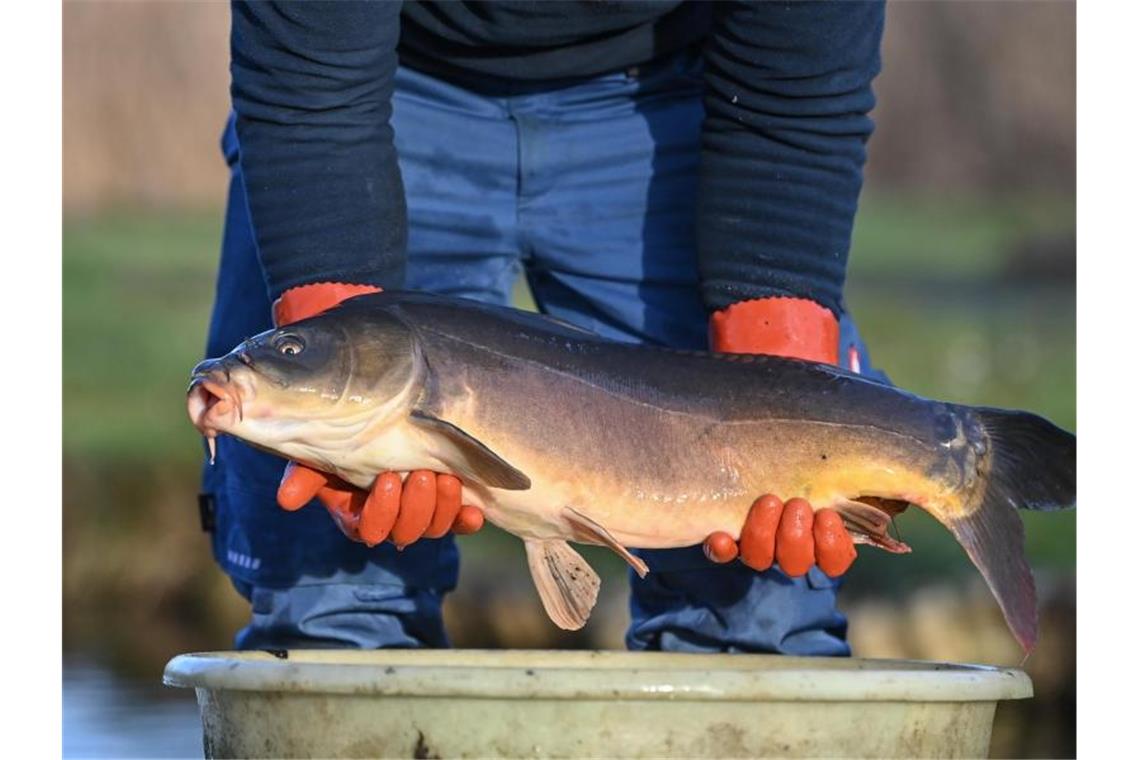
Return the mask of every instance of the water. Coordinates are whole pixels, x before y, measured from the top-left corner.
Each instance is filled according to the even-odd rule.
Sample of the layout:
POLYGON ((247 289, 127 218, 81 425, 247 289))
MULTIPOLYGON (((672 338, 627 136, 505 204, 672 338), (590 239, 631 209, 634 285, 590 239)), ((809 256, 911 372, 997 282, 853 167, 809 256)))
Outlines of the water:
POLYGON ((127 679, 95 664, 83 661, 64 661, 63 673, 63 758, 202 758, 201 722, 192 690, 166 688, 157 677, 151 682, 127 679))

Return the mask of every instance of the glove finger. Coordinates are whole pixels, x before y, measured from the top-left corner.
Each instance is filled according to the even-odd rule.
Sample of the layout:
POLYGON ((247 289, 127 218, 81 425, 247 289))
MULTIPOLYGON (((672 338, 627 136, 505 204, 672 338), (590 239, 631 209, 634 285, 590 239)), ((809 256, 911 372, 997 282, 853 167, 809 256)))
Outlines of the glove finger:
POLYGON ((335 490, 326 488, 319 491, 317 497, 323 503, 336 524, 345 536, 354 541, 360 541, 359 525, 360 517, 367 496, 366 492, 358 490, 354 491, 335 490))
POLYGON ((718 531, 709 535, 704 542, 704 553, 709 560, 718 564, 722 564, 733 561, 739 554, 739 548, 736 541, 726 532, 718 531))
POLYGON ((837 577, 843 574, 850 568, 856 557, 856 551, 853 539, 847 530, 839 513, 829 509, 822 509, 814 515, 814 521, 812 530, 815 544, 816 561, 821 570, 830 577, 837 577))
POLYGON ((742 530, 739 545, 741 560, 754 570, 765 571, 771 567, 775 558, 776 534, 784 506, 783 502, 775 495, 767 494, 756 500, 751 507, 742 530))
POLYGON ((776 548, 776 559, 784 573, 791 577, 797 577, 806 574, 815 562, 814 540, 812 532, 813 522, 813 511, 810 504, 805 499, 795 498, 789 500, 785 505, 777 531, 776 548))
POLYGON ((452 530, 455 534, 462 535, 472 534, 478 531, 483 527, 484 521, 484 516, 481 510, 476 507, 469 505, 462 505, 460 510, 452 526, 452 530))
POLYGON ((290 460, 286 467, 277 492, 277 502, 284 509, 291 511, 299 509, 308 503, 316 496, 318 491, 327 484, 329 479, 326 474, 297 463, 290 460))
POLYGON ((399 513, 402 490, 402 485, 399 475, 394 472, 384 472, 379 475, 367 495, 360 514, 359 531, 361 540, 369 546, 374 546, 384 541, 392 530, 399 513))
POLYGON ((401 496, 399 513, 390 535, 391 540, 400 549, 422 537, 430 522, 436 501, 436 473, 425 470, 418 470, 409 474, 403 485, 403 492, 401 496))
POLYGON ((462 482, 457 478, 449 474, 438 474, 436 478, 436 493, 434 513, 429 524, 424 536, 428 538, 440 538, 450 530, 460 510, 461 502, 462 482))
POLYGON ((333 512, 348 513, 350 510, 353 492, 348 490, 326 486, 319 489, 316 494, 316 498, 328 511, 333 512))

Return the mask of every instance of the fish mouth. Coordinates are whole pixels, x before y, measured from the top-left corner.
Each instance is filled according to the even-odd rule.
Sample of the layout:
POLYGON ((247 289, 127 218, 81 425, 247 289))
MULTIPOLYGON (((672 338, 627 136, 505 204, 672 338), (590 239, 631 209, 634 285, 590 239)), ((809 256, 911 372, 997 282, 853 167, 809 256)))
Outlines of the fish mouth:
POLYGON ((231 382, 228 371, 220 368, 213 368, 195 372, 187 392, 187 411, 193 425, 206 438, 212 461, 215 455, 215 441, 218 434, 227 432, 244 419, 241 393, 236 383, 231 382))

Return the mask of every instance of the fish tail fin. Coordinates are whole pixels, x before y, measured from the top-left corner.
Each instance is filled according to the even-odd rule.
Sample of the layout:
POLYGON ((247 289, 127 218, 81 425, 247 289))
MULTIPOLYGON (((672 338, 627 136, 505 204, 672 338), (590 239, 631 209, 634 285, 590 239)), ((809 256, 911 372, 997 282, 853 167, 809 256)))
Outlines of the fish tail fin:
POLYGON ((1024 551, 1024 527, 1016 510, 1052 511, 1076 506, 1076 437, 1033 414, 986 408, 970 409, 988 436, 989 474, 960 514, 941 519, 955 536, 985 579, 996 599, 1014 636, 1027 653, 1035 646, 1037 635, 1037 613, 1035 585, 1024 551))
POLYGON ((986 431, 993 451, 988 490, 1004 493, 1015 507, 1035 511, 1053 511, 1075 507, 1076 495, 1076 436, 1031 413, 976 407, 973 411, 986 431))

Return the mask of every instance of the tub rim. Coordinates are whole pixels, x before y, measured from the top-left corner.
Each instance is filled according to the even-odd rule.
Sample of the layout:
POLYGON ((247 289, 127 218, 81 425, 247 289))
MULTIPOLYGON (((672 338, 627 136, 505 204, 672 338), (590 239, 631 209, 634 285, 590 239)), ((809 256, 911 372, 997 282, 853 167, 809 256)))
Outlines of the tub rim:
POLYGON ((268 692, 447 698, 749 701, 804 702, 991 702, 1032 697, 1034 688, 1027 674, 1015 668, 930 661, 847 658, 810 658, 775 655, 663 653, 577 650, 326 650, 302 649, 275 653, 263 651, 219 651, 182 654, 172 659, 165 668, 163 682, 169 686, 217 691, 268 692))

